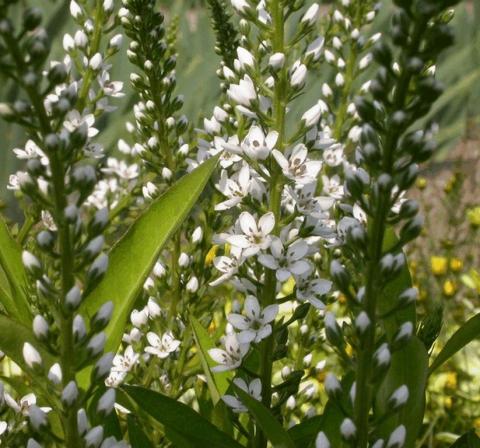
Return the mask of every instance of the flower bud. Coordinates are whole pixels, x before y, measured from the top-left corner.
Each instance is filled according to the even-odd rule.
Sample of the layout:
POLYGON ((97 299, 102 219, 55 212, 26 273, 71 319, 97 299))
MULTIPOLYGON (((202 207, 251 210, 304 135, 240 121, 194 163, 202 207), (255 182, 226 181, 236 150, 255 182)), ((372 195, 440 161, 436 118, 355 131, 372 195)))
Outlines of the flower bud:
POLYGON ((406 404, 408 400, 409 396, 409 390, 407 386, 406 385, 402 385, 393 392, 388 401, 387 407, 394 409, 392 410, 398 410, 398 409, 406 404))
POLYGON ((63 376, 60 364, 56 363, 51 366, 51 367, 48 372, 48 377, 49 381, 53 383, 55 385, 57 385, 61 384, 63 376))
POLYGON ((61 400, 63 404, 67 407, 71 407, 76 401, 78 397, 79 391, 78 393, 78 388, 76 382, 72 380, 65 387, 62 392, 61 396, 61 400))
POLYGON ((68 310, 72 311, 77 309, 80 304, 82 299, 82 295, 80 290, 78 286, 75 285, 70 289, 65 298, 65 306, 68 310))
POLYGON ((93 428, 86 434, 84 438, 85 440, 85 447, 88 448, 98 448, 103 439, 103 435, 104 431, 102 425, 101 427, 100 425, 93 428))
POLYGON ((48 336, 49 329, 49 325, 45 318, 41 315, 36 315, 33 320, 33 331, 38 340, 45 340, 48 336))
POLYGON ((341 396, 342 390, 341 384, 340 383, 335 375, 329 372, 326 376, 324 386, 325 384, 325 389, 328 395, 331 399, 337 399, 341 396))
POLYGON ((343 438, 347 441, 351 441, 355 438, 357 429, 353 421, 349 418, 345 418, 342 422, 340 426, 340 431, 343 438))
POLYGON ((23 251, 22 254, 22 262, 26 269, 32 276, 37 277, 37 278, 41 276, 42 272, 42 270, 40 262, 33 254, 27 251, 23 251))
POLYGON ((74 318, 72 324, 72 329, 74 337, 76 342, 79 342, 84 340, 87 334, 85 322, 82 316, 78 314, 74 318))
POLYGON ((114 388, 110 388, 101 396, 98 402, 97 407, 97 411, 101 416, 105 416, 109 415, 112 411, 115 403, 116 398, 116 394, 114 388))
POLYGON ((42 366, 43 361, 39 352, 29 343, 25 342, 23 346, 23 350, 22 351, 24 360, 28 367, 32 369, 36 369, 42 366))
POLYGON ((100 332, 102 333, 98 333, 91 338, 87 346, 87 350, 91 356, 96 356, 100 354, 103 350, 105 345, 106 337, 104 332, 100 332))
POLYGON ((28 409, 28 414, 30 422, 34 430, 38 431, 46 427, 48 422, 46 413, 33 403, 28 409))
POLYGON ((81 436, 85 434, 89 428, 88 418, 85 409, 82 408, 78 410, 77 415, 77 422, 78 432, 81 436))
POLYGON ((113 360, 116 354, 109 352, 103 355, 96 363, 92 372, 92 377, 95 382, 104 380, 109 374, 111 369, 113 360))

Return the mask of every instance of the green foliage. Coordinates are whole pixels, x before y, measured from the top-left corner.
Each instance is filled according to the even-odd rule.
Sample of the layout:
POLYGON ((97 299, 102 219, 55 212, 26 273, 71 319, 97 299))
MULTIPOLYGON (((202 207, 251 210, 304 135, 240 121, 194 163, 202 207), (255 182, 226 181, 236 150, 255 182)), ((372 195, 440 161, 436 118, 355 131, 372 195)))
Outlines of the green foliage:
MULTIPOLYGON (((239 448, 242 446, 189 407, 180 402, 154 391, 135 386, 122 386, 127 393, 137 404, 140 408, 164 426, 168 430, 172 430, 174 434, 179 434, 182 439, 186 439, 191 447, 200 448, 207 446, 214 448, 239 448)), ((177 437, 174 435, 173 440, 177 437)))
POLYGON ((26 324, 30 323, 31 319, 28 300, 27 301, 26 280, 26 276, 21 257, 21 248, 11 236, 4 220, 0 216, 0 299, 8 315, 26 324))
POLYGON ((460 327, 447 342, 441 351, 434 360, 429 369, 429 373, 431 374, 459 351, 472 341, 480 336, 480 314, 477 314, 460 327))
POLYGON ((245 391, 233 383, 232 386, 242 402, 248 409, 257 423, 269 440, 274 448, 295 448, 295 445, 288 432, 284 430, 282 425, 262 403, 253 398, 245 391))
POLYGON ((233 375, 229 372, 212 372, 211 369, 216 364, 208 354, 208 350, 214 348, 215 344, 210 338, 207 332, 193 315, 191 315, 190 320, 199 354, 203 370, 206 376, 211 398, 214 405, 218 403, 229 387, 229 379, 230 381, 233 375))
POLYGON ((135 222, 113 248, 110 254, 109 261, 110 267, 105 277, 86 299, 84 307, 85 311, 91 316, 105 301, 112 300, 115 306, 111 320, 105 331, 107 335, 107 350, 115 351, 119 344, 129 315, 145 281, 157 259, 162 248, 182 223, 198 199, 216 166, 217 158, 212 158, 191 173, 185 176, 163 195, 156 199, 150 206, 135 222))

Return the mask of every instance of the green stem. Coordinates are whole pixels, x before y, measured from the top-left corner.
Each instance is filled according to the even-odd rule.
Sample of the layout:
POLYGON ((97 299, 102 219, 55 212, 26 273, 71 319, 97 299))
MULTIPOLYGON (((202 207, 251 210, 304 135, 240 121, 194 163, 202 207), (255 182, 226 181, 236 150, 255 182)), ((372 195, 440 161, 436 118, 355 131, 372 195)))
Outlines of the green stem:
MULTIPOLYGON (((370 244, 365 289, 365 310, 371 322, 366 332, 359 350, 356 377, 357 390, 354 409, 355 421, 357 429, 357 448, 367 448, 369 433, 369 416, 373 394, 373 388, 371 381, 373 358, 375 347, 375 330, 377 318, 376 311, 378 295, 380 291, 378 280, 378 268, 383 252, 383 245, 386 229, 386 221, 391 205, 391 189, 387 189, 379 198, 375 208, 375 214, 369 224, 368 232, 370 244)), ((401 133, 394 127, 390 127, 385 139, 382 167, 383 173, 393 175, 394 153, 401 133)), ((393 112, 403 109, 407 101, 408 91, 412 76, 408 71, 404 70, 399 77, 395 91, 392 106, 393 112)), ((425 24, 417 23, 413 33, 412 40, 406 52, 405 61, 418 48, 425 24)))
MULTIPOLYGON (((278 138, 276 146, 279 151, 284 151, 285 134, 286 96, 288 88, 287 70, 283 68, 279 73, 276 81, 273 100, 274 128, 278 133, 278 138)), ((261 357, 260 364, 260 376, 262 383, 262 402, 269 409, 271 405, 272 391, 271 383, 272 375, 274 339, 274 325, 272 324, 272 334, 261 343, 260 350, 261 357)), ((275 219, 275 226, 273 234, 278 235, 280 230, 281 210, 281 195, 283 187, 282 174, 277 164, 272 158, 270 165, 270 203, 269 211, 273 212, 275 219)), ((283 4, 281 0, 274 0, 272 4, 273 32, 273 52, 285 53, 284 30, 284 17, 283 4)), ((265 279, 261 301, 264 307, 275 303, 277 282, 275 272, 271 270, 266 270, 265 279)), ((255 443, 256 448, 265 448, 267 444, 267 439, 261 430, 257 428, 255 443)))

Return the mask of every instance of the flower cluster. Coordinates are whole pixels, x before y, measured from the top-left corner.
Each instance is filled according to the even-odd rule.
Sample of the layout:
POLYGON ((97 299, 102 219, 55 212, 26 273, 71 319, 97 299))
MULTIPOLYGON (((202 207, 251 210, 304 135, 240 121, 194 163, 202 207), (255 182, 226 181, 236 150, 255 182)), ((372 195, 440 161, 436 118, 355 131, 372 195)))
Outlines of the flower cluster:
MULTIPOLYGON (((109 219, 108 209, 102 206, 92 210, 89 198, 102 175, 103 147, 94 140, 98 132, 94 123, 101 115, 114 109, 109 103, 111 98, 122 97, 122 83, 110 80, 108 60, 118 52, 122 39, 120 34, 115 35, 104 45, 100 38, 114 24, 113 1, 106 0, 96 6, 95 20, 91 20, 93 8, 84 2, 80 4, 71 0, 70 12, 78 27, 73 37, 66 33, 62 43, 66 54, 62 61, 47 61, 49 49, 47 32, 41 27, 42 17, 39 8, 29 8, 24 10, 20 41, 14 37, 16 30, 5 9, 1 12, 0 30, 5 52, 1 65, 7 75, 20 82, 26 97, 10 105, 2 104, 2 117, 24 126, 29 136, 25 149, 15 149, 16 156, 26 162, 26 170, 11 177, 10 187, 17 190, 28 204, 27 223, 40 221, 41 225, 33 229, 25 228, 27 250, 23 251, 21 259, 29 277, 28 294, 32 297, 34 316, 26 309, 25 320, 32 321, 34 340, 26 340, 23 345, 24 370, 33 377, 41 377, 50 395, 48 401, 55 404, 54 410, 64 428, 64 445, 78 447, 81 439, 86 446, 111 446, 117 442, 111 437, 104 437, 103 426, 87 417, 85 390, 89 388, 91 393, 102 390, 104 379, 109 375, 113 353, 103 353, 106 337, 103 331, 109 322, 113 309, 112 302, 104 303, 96 313, 88 315, 89 327, 81 310, 83 300, 101 279, 107 269, 108 257, 104 252, 105 240, 103 233, 109 219), (82 384, 76 373, 89 366, 92 370, 91 381, 82 384)), ((35 396, 29 395, 17 402, 2 390, 2 398, 13 411, 26 416, 33 431, 25 445, 34 448, 53 439, 46 413, 52 409, 37 406, 35 396)), ((105 388, 98 401, 97 410, 99 416, 111 414, 115 401, 115 390, 105 388)), ((7 444, 19 442, 24 435, 14 427, 6 426, 2 432, 7 432, 7 444)))

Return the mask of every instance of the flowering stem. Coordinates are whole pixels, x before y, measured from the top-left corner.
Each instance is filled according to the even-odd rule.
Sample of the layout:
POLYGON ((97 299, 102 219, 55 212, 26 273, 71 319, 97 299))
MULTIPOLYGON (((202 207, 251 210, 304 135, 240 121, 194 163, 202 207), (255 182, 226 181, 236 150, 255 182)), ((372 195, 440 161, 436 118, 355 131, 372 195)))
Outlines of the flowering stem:
MULTIPOLYGON (((369 415, 371 406, 372 394, 371 376, 372 372, 372 363, 375 347, 375 337, 377 297, 380 292, 378 281, 378 268, 383 252, 383 245, 386 229, 386 222, 391 204, 391 188, 387 188, 379 195, 378 202, 375 206, 375 212, 368 229, 370 245, 365 291, 365 310, 370 320, 370 324, 365 333, 363 343, 359 350, 356 377, 356 395, 354 412, 357 431, 357 448, 368 448, 369 424, 369 415)), ((394 155, 400 136, 398 128, 392 126, 387 133, 383 147, 382 173, 393 175, 394 155)), ((407 100, 408 90, 412 76, 408 70, 403 69, 396 84, 392 107, 393 112, 403 109, 407 100)), ((416 25, 411 43, 405 52, 407 57, 418 49, 425 24, 421 22, 416 25)))
MULTIPOLYGON (((95 16, 95 25, 94 32, 90 47, 89 58, 93 57, 99 50, 103 30, 104 12, 102 0, 97 0, 95 8, 96 15, 95 16)), ((77 109, 81 112, 85 109, 91 82, 95 72, 89 65, 85 74, 79 94, 77 104, 77 109)))
MULTIPOLYGON (((286 68, 282 68, 278 75, 275 85, 273 104, 274 123, 273 127, 278 132, 277 149, 282 153, 284 148, 287 81, 286 68)), ((272 322, 272 333, 261 345, 261 356, 260 375, 262 383, 262 403, 270 409, 272 393, 271 383, 273 360, 274 336, 274 323, 272 322)), ((270 211, 275 215, 275 226, 273 234, 279 235, 281 215, 281 195, 283 186, 279 167, 272 157, 270 167, 270 211)), ((284 53, 284 19, 283 4, 281 0, 272 1, 273 38, 273 52, 284 53)), ((262 301, 263 307, 275 303, 277 282, 274 270, 266 270, 262 301)), ((257 431, 255 447, 259 448, 266 447, 267 441, 262 431, 257 431)))

